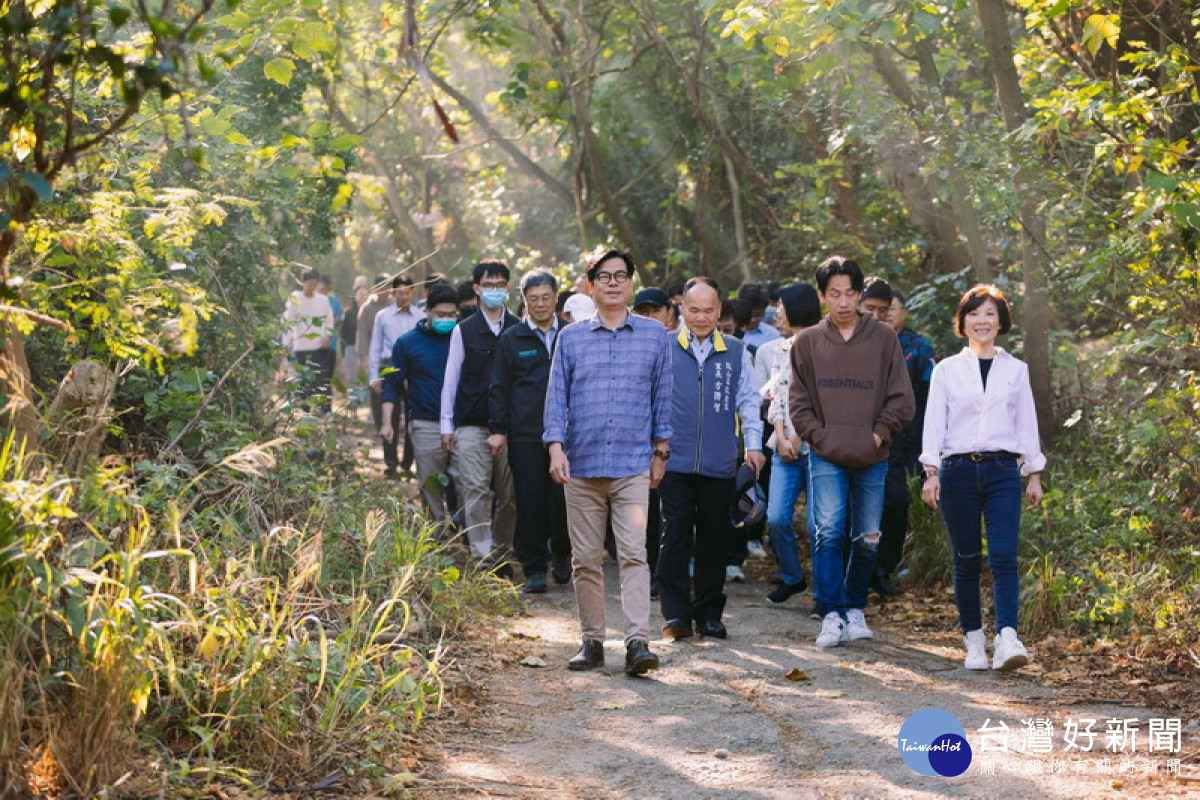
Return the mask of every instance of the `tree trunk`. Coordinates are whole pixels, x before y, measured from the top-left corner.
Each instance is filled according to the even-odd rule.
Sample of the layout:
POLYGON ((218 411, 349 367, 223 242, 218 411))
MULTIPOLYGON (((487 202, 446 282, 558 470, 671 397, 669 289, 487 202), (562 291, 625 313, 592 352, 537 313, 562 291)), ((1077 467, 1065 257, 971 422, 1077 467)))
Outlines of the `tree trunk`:
MULTIPOLYGON (((1049 362, 1049 306, 1045 288, 1044 269, 1045 223, 1035 200, 1036 172, 1027 164, 1026 155, 1014 146, 1013 161, 1017 164, 1013 190, 1018 197, 1018 215, 1022 230, 1021 249, 1025 287, 1024 321, 1025 337, 1025 357, 1029 367, 1032 387, 1043 435, 1049 437, 1055 432, 1054 401, 1049 362)), ((977 0, 985 42, 1006 127, 1011 132, 1019 128, 1027 121, 1027 110, 1013 56, 1013 47, 1004 0, 977 0)))

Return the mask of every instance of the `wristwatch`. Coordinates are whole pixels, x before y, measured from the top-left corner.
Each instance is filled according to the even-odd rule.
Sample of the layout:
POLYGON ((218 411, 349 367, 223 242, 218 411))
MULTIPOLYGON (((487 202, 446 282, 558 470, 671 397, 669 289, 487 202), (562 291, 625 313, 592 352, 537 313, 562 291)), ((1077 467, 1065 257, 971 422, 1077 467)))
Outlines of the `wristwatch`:
POLYGON ((671 452, 668 446, 666 449, 659 449, 657 448, 653 450, 653 456, 659 457, 665 461, 670 459, 671 452))

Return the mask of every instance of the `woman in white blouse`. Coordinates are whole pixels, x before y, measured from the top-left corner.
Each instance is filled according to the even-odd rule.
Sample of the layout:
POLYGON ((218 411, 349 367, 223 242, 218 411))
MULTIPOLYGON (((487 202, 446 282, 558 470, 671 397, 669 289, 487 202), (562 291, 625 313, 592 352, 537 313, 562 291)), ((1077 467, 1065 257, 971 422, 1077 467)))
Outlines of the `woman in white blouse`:
POLYGON ((979 581, 982 565, 981 527, 986 527, 989 565, 992 572, 996 634, 993 644, 992 669, 1013 670, 1028 663, 1029 655, 1017 635, 1019 592, 1017 564, 1023 470, 1029 477, 1024 493, 1031 507, 1039 505, 1044 495, 1040 475, 1046 462, 1040 448, 1035 407, 1026 364, 995 345, 996 337, 1007 333, 1012 324, 1010 304, 995 286, 977 285, 964 294, 955 313, 955 332, 968 340, 968 347, 934 367, 925 419, 921 459, 926 475, 921 496, 934 510, 940 506, 947 526, 954 562, 955 595, 966 648, 965 668, 987 670, 986 638, 982 629, 979 581))
MULTIPOLYGON (((795 431, 788 410, 788 398, 791 375, 790 349, 795 335, 783 339, 775 349, 770 378, 762 388, 763 394, 771 397, 767 418, 774 428, 767 445, 773 450, 771 478, 768 488, 767 520, 769 533, 782 581, 766 598, 771 603, 779 606, 808 587, 800 561, 793 521, 799 494, 806 491, 808 479, 807 448, 795 431)), ((816 289, 809 284, 801 282, 782 287, 780 291, 782 322, 795 334, 819 322, 821 318, 820 302, 816 289)), ((811 504, 807 504, 807 527, 811 544, 814 528, 811 504)), ((775 341, 759 349, 760 354, 775 341)))

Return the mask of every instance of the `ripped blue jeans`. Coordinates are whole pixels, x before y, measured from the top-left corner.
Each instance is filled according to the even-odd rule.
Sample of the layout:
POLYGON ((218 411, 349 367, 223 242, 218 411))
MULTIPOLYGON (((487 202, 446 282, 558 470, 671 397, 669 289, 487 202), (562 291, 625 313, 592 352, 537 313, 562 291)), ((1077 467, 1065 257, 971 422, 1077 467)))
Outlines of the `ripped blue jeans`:
POLYGON ((816 541, 813 563, 816 602, 825 612, 836 611, 844 616, 847 609, 862 609, 866 605, 870 580, 875 568, 884 498, 884 483, 888 466, 886 459, 868 468, 848 468, 823 459, 811 450, 809 456, 808 496, 812 502, 816 541), (850 522, 850 555, 848 564, 843 561, 847 517, 850 522))

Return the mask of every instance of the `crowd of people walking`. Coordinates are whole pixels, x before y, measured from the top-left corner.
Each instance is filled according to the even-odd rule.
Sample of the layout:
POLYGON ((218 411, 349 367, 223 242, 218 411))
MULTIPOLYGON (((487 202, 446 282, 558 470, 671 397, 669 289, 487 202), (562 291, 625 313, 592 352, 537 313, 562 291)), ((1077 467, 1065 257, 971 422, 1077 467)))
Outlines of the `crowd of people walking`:
POLYGON ((937 362, 930 342, 907 326, 906 296, 879 277, 866 277, 854 259, 826 258, 810 282, 743 284, 729 299, 715 280, 699 275, 678 286, 633 289, 637 273, 630 255, 611 249, 590 259, 573 288, 562 287, 552 272, 534 269, 521 276, 513 299, 509 267, 497 260, 482 260, 459 287, 438 276, 417 285, 406 275, 356 279, 353 297, 343 308, 326 278, 310 270, 287 302, 283 340, 297 370, 296 398, 306 408, 328 413, 339 363, 350 402, 366 393, 382 446, 384 475, 415 477, 427 515, 447 537, 460 536, 472 560, 536 595, 572 582, 578 606, 582 642, 568 669, 591 670, 605 663, 605 557, 616 560, 625 628, 625 672, 639 676, 660 666, 650 646, 652 605, 659 602, 664 638, 729 637, 723 620, 726 582, 745 580, 745 559, 773 555, 777 577, 766 601, 784 607, 811 586, 819 649, 874 637, 865 613, 871 594, 896 595, 895 573, 902 562, 913 490, 944 519, 953 560, 954 586, 968 669, 1016 670, 1031 657, 1017 634, 1019 587, 1017 558, 1022 496, 1034 507, 1042 500, 1042 455, 1027 368, 995 342, 1013 326, 1012 308, 997 287, 980 284, 963 294, 952 321, 963 351, 937 362), (994 638, 989 665, 980 593, 985 533, 987 559, 993 578, 994 638), (804 537, 797 538, 794 519, 802 496, 804 537))

